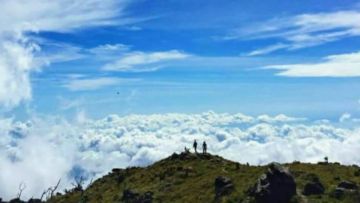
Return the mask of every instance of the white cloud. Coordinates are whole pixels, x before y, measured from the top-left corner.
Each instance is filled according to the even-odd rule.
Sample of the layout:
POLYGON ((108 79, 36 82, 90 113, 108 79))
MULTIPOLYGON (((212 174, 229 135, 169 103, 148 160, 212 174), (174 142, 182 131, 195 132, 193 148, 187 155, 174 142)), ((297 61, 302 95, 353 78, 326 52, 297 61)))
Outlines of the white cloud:
POLYGON ((339 117, 339 122, 345 122, 351 119, 351 114, 347 113, 343 113, 345 114, 341 115, 340 119, 339 117))
POLYGON ((55 184, 58 178, 62 178, 61 188, 69 187, 72 179, 69 175, 74 172, 74 168, 80 168, 87 174, 94 174, 98 177, 106 173, 115 167, 125 167, 133 165, 147 165, 172 154, 183 150, 184 146, 191 147, 194 138, 200 142, 207 141, 210 152, 242 163, 265 164, 272 161, 289 162, 296 160, 307 162, 317 162, 328 156, 331 161, 338 161, 344 164, 360 164, 360 159, 355 152, 360 150, 360 127, 338 127, 337 124, 312 122, 290 117, 284 115, 272 116, 264 115, 257 117, 253 117, 241 114, 221 114, 210 112, 199 114, 172 114, 132 115, 121 117, 117 115, 110 115, 103 119, 90 121, 82 111, 79 116, 79 122, 72 122, 59 118, 33 118, 27 122, 16 122, 11 119, 0 119, 0 165, 1 169, 0 178, 0 185, 7 185, 0 188, 0 196, 6 198, 15 196, 19 182, 26 182, 27 188, 24 192, 24 197, 39 196, 44 189, 55 184))
POLYGON ((162 66, 164 62, 168 62, 170 61, 183 59, 189 57, 189 55, 181 52, 177 50, 169 50, 171 51, 155 52, 150 52, 148 53, 139 51, 135 52, 126 53, 119 59, 113 62, 106 64, 102 67, 103 70, 112 71, 151 71, 159 69, 162 66))
POLYGON ((123 44, 104 44, 96 47, 92 48, 88 50, 92 55, 93 53, 96 57, 100 57, 102 59, 113 59, 119 55, 120 54, 124 54, 124 53, 129 51, 130 50, 130 46, 123 44))
POLYGON ((56 1, 38 0, 14 0, 10 1, 4 0, 0 0, 0 12, 2 16, 0 20, 0 105, 7 107, 12 107, 17 105, 21 102, 31 99, 31 89, 30 76, 32 72, 37 70, 44 65, 47 61, 40 61, 34 57, 34 52, 40 51, 38 44, 26 33, 31 32, 51 31, 58 32, 68 32, 87 27, 105 25, 124 24, 132 21, 124 17, 124 10, 128 1, 106 0, 91 0, 87 1, 73 0, 60 0, 56 1))
POLYGON ((29 1, 16 0, 10 1, 2 0, 1 5, 0 12, 3 16, 0 20, 0 32, 10 32, 17 31, 21 32, 26 31, 46 31, 65 32, 80 28, 103 25, 123 24, 126 20, 116 21, 114 17, 123 15, 127 1, 123 0, 118 1, 112 0, 90 0, 85 2, 76 0, 61 0, 57 1, 37 0, 27 0, 29 1))
POLYGON ((25 43, 20 42, 2 41, 0 35, 0 103, 5 107, 11 107, 18 104, 22 101, 31 99, 31 91, 29 75, 31 71, 37 71, 36 66, 37 67, 32 54, 35 51, 39 49, 35 44, 29 43, 23 42, 25 43))
POLYGON ((278 43, 280 44, 271 45, 267 47, 252 51, 246 55, 250 56, 254 56, 261 55, 273 52, 278 50, 283 49, 288 47, 288 45, 282 43, 278 43))
POLYGON ((265 67, 267 69, 276 69, 281 71, 276 75, 291 77, 360 77, 360 68, 359 70, 360 62, 360 52, 356 52, 354 53, 334 55, 328 56, 324 58, 323 62, 316 63, 300 64, 273 65, 265 67))
POLYGON ((67 80, 63 86, 68 89, 72 91, 80 91, 91 90, 95 90, 110 86, 114 86, 124 82, 134 81, 138 81, 138 79, 126 79, 111 77, 99 77, 97 78, 75 78, 67 80))
POLYGON ((34 57, 39 61, 45 62, 47 66, 48 65, 52 63, 58 63, 76 60, 82 59, 86 57, 85 53, 83 53, 83 49, 79 47, 69 44, 56 42, 52 42, 49 40, 39 39, 41 40, 37 39, 36 40, 32 40, 36 43, 42 48, 42 52, 37 52, 34 57))
POLYGON ((280 114, 273 117, 272 117, 268 115, 261 115, 257 117, 257 120, 261 122, 266 122, 270 123, 279 122, 291 122, 304 121, 308 119, 304 118, 301 118, 289 117, 283 114, 280 114))
POLYGON ((323 13, 304 14, 283 18, 270 20, 266 22, 256 24, 247 28, 236 30, 231 34, 223 38, 226 40, 243 39, 260 39, 273 38, 281 40, 283 42, 250 52, 250 55, 256 55, 265 54, 282 49, 293 50, 315 46, 330 42, 343 39, 347 37, 360 36, 360 12, 356 10, 352 10, 348 11, 342 11, 323 13))

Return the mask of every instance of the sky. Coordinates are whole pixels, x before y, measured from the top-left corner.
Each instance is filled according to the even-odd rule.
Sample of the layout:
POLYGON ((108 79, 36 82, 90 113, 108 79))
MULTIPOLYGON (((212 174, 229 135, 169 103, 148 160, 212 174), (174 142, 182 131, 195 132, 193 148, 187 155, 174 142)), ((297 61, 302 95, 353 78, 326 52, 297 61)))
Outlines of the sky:
POLYGON ((255 164, 265 164, 272 161, 289 162, 296 160, 315 162, 325 156, 345 164, 360 163, 354 152, 360 150, 360 93, 360 1, 348 0, 316 1, 311 0, 295 1, 256 0, 248 1, 225 0, 220 2, 213 0, 89 0, 85 2, 78 0, 0 0, 0 115, 0 185, 11 183, 11 187, 0 189, 0 197, 10 198, 16 194, 18 183, 26 183, 25 197, 35 196, 62 178, 61 188, 68 188, 74 175, 84 174, 88 177, 98 177, 115 167, 125 167, 133 165, 148 165, 176 151, 180 151, 196 138, 210 142, 209 151, 233 160, 255 164), (30 170, 34 176, 27 176, 30 170))

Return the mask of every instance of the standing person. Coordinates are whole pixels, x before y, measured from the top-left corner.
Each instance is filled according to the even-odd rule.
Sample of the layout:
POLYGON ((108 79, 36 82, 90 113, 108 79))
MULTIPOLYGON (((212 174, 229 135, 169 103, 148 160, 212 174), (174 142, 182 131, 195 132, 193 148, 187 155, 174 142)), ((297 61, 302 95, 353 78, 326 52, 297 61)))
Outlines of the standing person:
POLYGON ((203 143, 203 154, 206 154, 207 152, 207 145, 205 141, 203 143))
POLYGON ((197 142, 195 138, 193 145, 195 153, 197 153, 197 142))

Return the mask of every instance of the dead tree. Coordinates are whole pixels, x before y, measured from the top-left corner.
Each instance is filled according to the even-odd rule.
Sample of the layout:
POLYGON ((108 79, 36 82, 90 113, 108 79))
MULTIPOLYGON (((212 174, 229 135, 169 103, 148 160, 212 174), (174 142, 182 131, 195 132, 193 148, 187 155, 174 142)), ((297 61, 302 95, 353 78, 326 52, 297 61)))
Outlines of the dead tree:
POLYGON ((46 193, 47 195, 48 189, 44 191, 43 192, 40 198, 41 202, 42 201, 45 195, 46 193))
POLYGON ((51 188, 49 188, 50 190, 50 198, 53 197, 54 193, 58 188, 61 181, 61 178, 60 178, 55 186, 51 188))
POLYGON ((19 188, 19 191, 17 195, 17 198, 20 199, 23 191, 26 189, 26 184, 23 182, 22 181, 19 185, 18 190, 19 188))
POLYGON ((54 195, 54 193, 58 188, 61 181, 61 178, 60 178, 55 186, 51 187, 50 187, 43 192, 40 198, 41 202, 45 196, 46 194, 46 200, 47 200, 51 199, 54 195))

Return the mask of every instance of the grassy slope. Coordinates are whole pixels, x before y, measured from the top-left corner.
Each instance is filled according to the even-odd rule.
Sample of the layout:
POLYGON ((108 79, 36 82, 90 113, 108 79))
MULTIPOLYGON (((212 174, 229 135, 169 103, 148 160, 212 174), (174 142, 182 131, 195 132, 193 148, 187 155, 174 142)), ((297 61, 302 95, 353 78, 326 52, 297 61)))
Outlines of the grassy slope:
MULTIPOLYGON (((239 168, 236 167, 236 163, 217 156, 196 156, 192 154, 185 160, 167 158, 145 168, 131 168, 124 170, 117 174, 111 173, 95 181, 84 193, 83 197, 86 196, 89 202, 95 203, 104 202, 120 202, 122 195, 122 191, 127 188, 136 190, 141 193, 148 191, 154 192, 154 202, 212 202, 214 198, 214 181, 217 176, 225 176, 230 178, 233 182, 235 186, 235 191, 229 196, 223 198, 223 202, 239 202, 239 200, 246 198, 246 190, 253 185, 259 176, 266 170, 266 166, 248 166, 240 164, 239 168), (119 173, 126 177, 121 183, 118 183, 119 173)), ((342 180, 350 180, 360 184, 360 176, 354 176, 354 172, 360 169, 354 166, 343 166, 336 164, 321 165, 317 164, 294 163, 290 164, 286 164, 296 179, 297 187, 300 192, 310 172, 317 175, 326 188, 325 194, 321 196, 300 197, 296 198, 301 202, 305 200, 309 202, 339 202, 332 198, 327 194, 342 180)), ((52 203, 73 203, 80 201, 80 192, 73 192, 62 196, 58 196, 49 201, 52 203)), ((344 198, 342 202, 353 202, 353 200, 344 198)))

